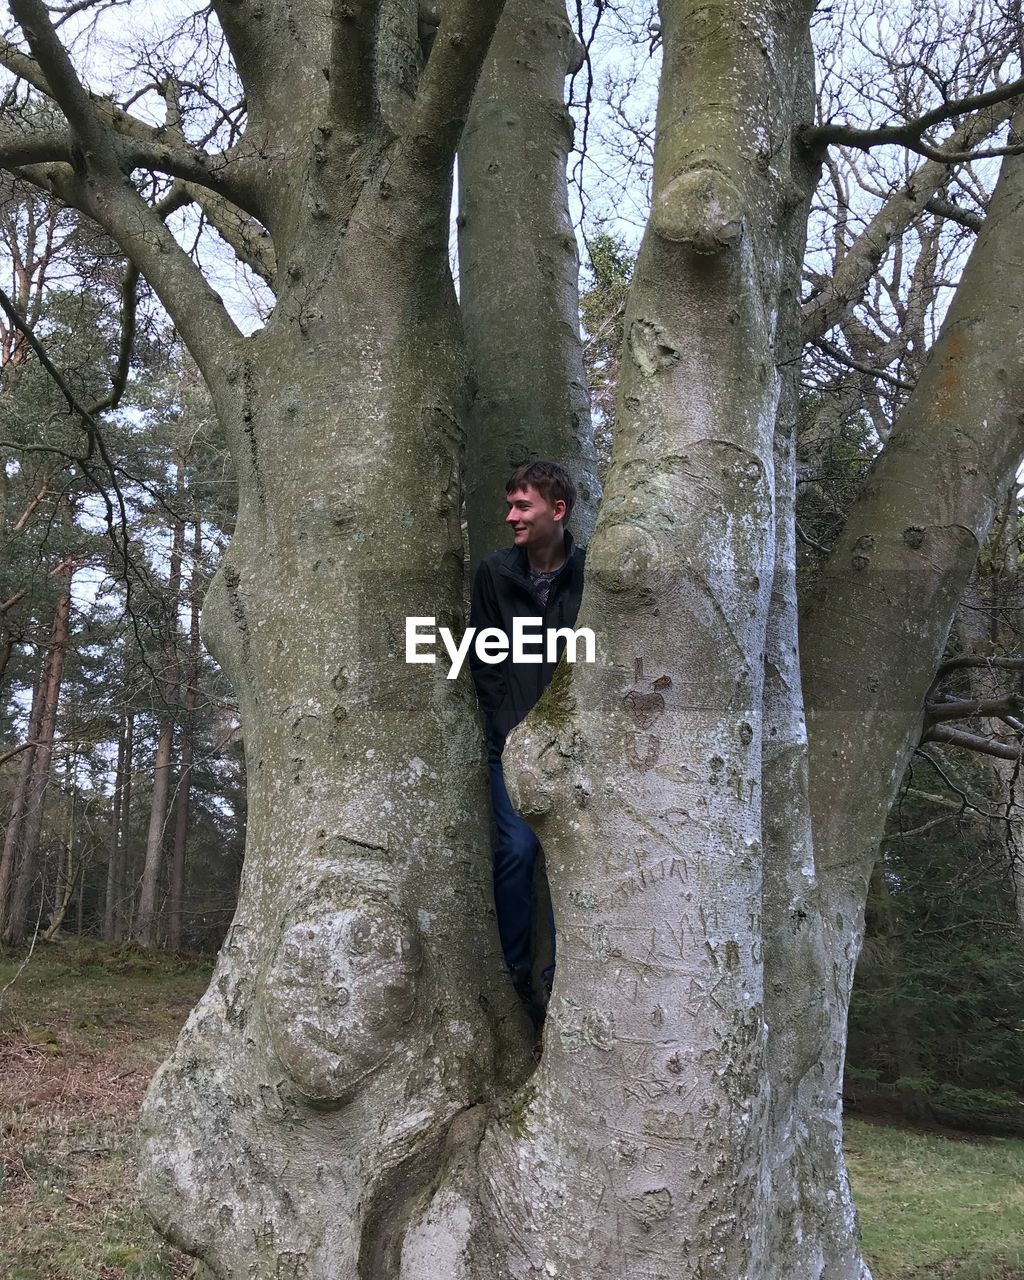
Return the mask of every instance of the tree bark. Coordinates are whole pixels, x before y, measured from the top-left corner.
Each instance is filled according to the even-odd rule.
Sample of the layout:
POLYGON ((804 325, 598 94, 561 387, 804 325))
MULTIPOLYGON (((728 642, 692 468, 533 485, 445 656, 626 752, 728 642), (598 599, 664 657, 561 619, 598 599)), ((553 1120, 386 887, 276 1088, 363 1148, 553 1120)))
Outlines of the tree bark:
POLYGON ((134 888, 129 892, 131 882, 128 869, 132 865, 131 852, 129 843, 131 830, 130 826, 135 712, 129 706, 125 728, 125 747, 123 797, 120 817, 121 829, 118 852, 118 881, 120 888, 120 895, 116 901, 114 919, 114 941, 120 941, 129 933, 134 901, 134 888))
POLYGON ((153 766, 153 783, 145 855, 137 905, 134 914, 131 937, 139 946, 148 949, 157 945, 157 898, 164 851, 164 827, 167 815, 174 733, 174 722, 168 711, 161 716, 153 766))
POLYGON ((28 745, 21 755, 18 777, 13 797, 11 813, 6 829, 2 857, 0 861, 0 934, 6 926, 22 843, 22 834, 36 744, 39 740, 44 704, 44 691, 46 684, 47 655, 39 678, 33 690, 33 697, 26 732, 28 745))
POLYGON ((1006 156, 986 218, 937 341, 887 445, 850 510, 843 534, 818 578, 802 619, 803 676, 808 712, 814 842, 829 963, 828 1010, 835 1032, 822 1040, 820 1061, 825 1077, 842 1077, 845 1026, 855 963, 860 950, 867 888, 887 815, 909 754, 920 738, 925 694, 938 667, 953 617, 1000 500, 1024 452, 1024 318, 1018 310, 994 311, 990 303, 1002 280, 1024 266, 1024 156, 1006 156))
POLYGON ((415 141, 371 138, 370 153, 345 160, 329 145, 286 256, 277 308, 265 330, 247 341, 230 393, 216 397, 242 480, 235 536, 203 604, 202 636, 238 690, 248 782, 247 845, 239 906, 209 990, 149 1092, 142 1117, 143 1196, 160 1228, 219 1275, 396 1276, 404 1227, 431 1186, 446 1150, 456 1159, 479 1101, 505 1076, 521 1077, 528 1062, 525 1033, 503 974, 490 901, 481 738, 469 680, 447 681, 444 667, 404 662, 405 617, 429 615, 457 631, 463 614, 461 490, 466 364, 446 249, 452 166, 441 145, 455 129, 427 91, 474 40, 488 6, 454 5, 457 41, 441 25, 413 113, 415 141), (360 169, 357 194, 344 182, 345 162, 360 169))
POLYGON ((77 754, 72 752, 69 771, 71 779, 70 809, 67 838, 62 844, 55 881, 54 908, 46 929, 42 936, 42 941, 49 941, 56 937, 62 925, 83 869, 84 857, 75 858, 77 782, 76 771, 77 754))
POLYGON ((809 115, 810 52, 806 10, 785 6, 753 14, 740 5, 695 6, 662 5, 664 52, 652 213, 630 291, 614 452, 590 556, 581 623, 594 625, 600 638, 597 666, 567 668, 505 749, 505 777, 547 846, 561 953, 542 1063, 514 1125, 492 1125, 481 1150, 482 1197, 495 1225, 519 1220, 497 1274, 665 1277, 865 1276, 838 1141, 837 1080, 811 1081, 824 1028, 818 1002, 825 957, 813 916, 815 892, 793 577, 793 384, 785 391, 777 363, 796 346, 798 273, 813 166, 784 142, 809 115))
POLYGON ((112 817, 108 851, 108 868, 102 932, 103 941, 114 942, 116 934, 116 921, 124 891, 123 867, 121 857, 121 816, 126 764, 126 744, 128 712, 122 707, 119 726, 117 761, 112 799, 112 817))
POLYGON ((200 602, 199 593, 202 546, 201 522, 197 519, 194 526, 193 549, 193 565, 190 580, 190 631, 179 776, 176 796, 170 890, 168 908, 168 945, 173 950, 181 949, 184 904, 188 827, 192 775, 194 716, 197 694, 200 637, 199 630, 200 602))
MULTIPOLYGON (((166 823, 176 714, 181 701, 178 643, 179 633, 178 615, 181 593, 181 569, 184 546, 185 524, 179 519, 173 529, 166 608, 164 658, 167 673, 162 689, 158 681, 156 690, 158 705, 159 734, 155 756, 149 827, 138 906, 133 925, 133 939, 145 948, 154 947, 157 939, 157 899, 164 852, 164 828, 166 823)), ((177 469, 176 492, 180 501, 184 486, 184 464, 179 458, 177 469)))
POLYGON ((49 781, 64 659, 68 645, 72 581, 75 565, 70 559, 61 573, 67 580, 58 597, 48 646, 46 666, 42 682, 38 745, 32 755, 32 766, 27 785, 20 859, 3 940, 12 945, 19 945, 26 936, 29 901, 38 878, 38 854, 47 786, 49 781))
POLYGON ((493 548, 508 545, 504 483, 519 464, 544 456, 563 463, 577 482, 580 499, 570 522, 579 542, 586 544, 592 532, 600 493, 580 335, 577 244, 568 209, 566 164, 574 133, 564 99, 565 76, 578 67, 583 52, 566 18, 564 0, 509 0, 499 24, 474 100, 459 152, 459 246, 460 300, 475 388, 468 424, 466 475, 466 507, 472 568, 493 548))

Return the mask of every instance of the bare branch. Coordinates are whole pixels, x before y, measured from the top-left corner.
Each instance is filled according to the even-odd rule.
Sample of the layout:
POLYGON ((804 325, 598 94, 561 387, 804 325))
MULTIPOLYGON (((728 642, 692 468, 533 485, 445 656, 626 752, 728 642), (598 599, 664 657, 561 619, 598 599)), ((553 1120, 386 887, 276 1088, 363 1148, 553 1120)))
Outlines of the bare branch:
POLYGON ((91 149, 93 164, 113 168, 115 163, 108 135, 94 112, 92 98, 80 80, 49 18, 45 5, 39 0, 11 0, 10 9, 26 37, 36 61, 43 72, 51 95, 62 109, 78 140, 85 149, 91 149))
POLYGON ((111 391, 106 397, 91 408, 90 412, 93 416, 117 407, 126 389, 136 331, 138 270, 134 263, 128 263, 122 285, 122 319, 118 358, 112 379, 111 391))
POLYGON ((175 182, 165 197, 155 208, 163 217, 191 203, 197 204, 212 227, 233 251, 239 260, 257 274, 273 290, 276 279, 276 256, 272 238, 259 221, 230 201, 205 188, 185 182, 175 182))
POLYGON ((949 163, 996 155, 1015 154, 1020 150, 1019 146, 983 152, 946 151, 921 141, 925 132, 936 125, 963 115, 1015 100, 1024 95, 1024 79, 1019 79, 991 91, 948 102, 914 119, 901 124, 872 129, 861 129, 846 125, 830 123, 815 127, 807 127, 800 131, 800 142, 814 150, 836 144, 867 150, 880 145, 900 145, 934 160, 949 163))
POLYGON ((943 662, 938 669, 936 677, 936 682, 951 671, 972 668, 985 668, 1016 671, 1024 671, 1024 658, 1018 658, 991 656, 966 655, 943 662))
POLYGON ((4 37, 0 37, 0 64, 52 100, 55 96, 46 77, 38 63, 32 58, 25 54, 4 37))
POLYGON ((975 233, 980 232, 984 218, 971 210, 963 209, 949 201, 934 196, 925 206, 926 210, 937 216, 956 223, 975 233))
POLYGON ((998 758, 1015 761, 1021 758, 1021 746, 1014 746, 962 730, 936 725, 923 736, 922 742, 940 742, 948 745, 955 746, 998 758))
MULTIPOLYGON (((931 200, 941 191, 950 176, 945 163, 929 160, 918 168, 901 188, 889 197, 851 247, 823 289, 803 306, 804 341, 811 342, 823 335, 854 305, 863 297, 882 260, 894 242, 905 232, 931 200)), ((949 141, 954 147, 970 149, 1013 115, 1014 104, 1004 103, 986 112, 968 118, 954 132, 949 141)))
POLYGON ((0 167, 11 168, 37 164, 57 162, 72 163, 73 138, 67 132, 35 130, 0 130, 0 167))
POLYGON ((881 380, 898 389, 909 391, 913 390, 913 384, 900 379, 883 369, 870 366, 850 355, 834 344, 823 338, 819 338, 815 341, 814 345, 835 360, 856 371, 877 379, 881 380))

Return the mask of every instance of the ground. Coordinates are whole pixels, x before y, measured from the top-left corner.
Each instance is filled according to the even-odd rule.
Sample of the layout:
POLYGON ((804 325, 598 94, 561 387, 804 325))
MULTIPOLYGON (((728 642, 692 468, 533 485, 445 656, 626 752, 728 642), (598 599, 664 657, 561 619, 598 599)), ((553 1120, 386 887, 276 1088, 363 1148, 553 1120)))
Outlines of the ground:
MULTIPOLYGON (((37 948, 25 966, 23 955, 0 961, 0 1280, 181 1280, 194 1274, 191 1261, 156 1240, 136 1204, 133 1135, 135 1115, 149 1077, 169 1049, 186 1014, 207 984, 212 963, 209 959, 150 959, 131 948, 109 948, 69 941, 37 948)), ((848 1125, 847 1150, 867 1253, 877 1280, 1024 1280, 1024 1141, 917 1132, 855 1119, 848 1125)))

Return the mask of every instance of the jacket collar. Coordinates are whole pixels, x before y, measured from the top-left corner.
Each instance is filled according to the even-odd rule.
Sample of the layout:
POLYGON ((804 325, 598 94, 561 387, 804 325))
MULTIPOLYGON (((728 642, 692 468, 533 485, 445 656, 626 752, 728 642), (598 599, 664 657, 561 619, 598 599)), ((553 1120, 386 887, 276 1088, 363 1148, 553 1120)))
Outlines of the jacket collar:
MULTIPOLYGON (((529 560, 526 547, 513 545, 510 549, 512 556, 510 561, 504 567, 505 571, 520 579, 528 584, 529 560)), ((576 548, 574 538, 567 528, 564 532, 565 544, 565 559, 558 571, 559 577, 568 568, 573 558, 576 548)))

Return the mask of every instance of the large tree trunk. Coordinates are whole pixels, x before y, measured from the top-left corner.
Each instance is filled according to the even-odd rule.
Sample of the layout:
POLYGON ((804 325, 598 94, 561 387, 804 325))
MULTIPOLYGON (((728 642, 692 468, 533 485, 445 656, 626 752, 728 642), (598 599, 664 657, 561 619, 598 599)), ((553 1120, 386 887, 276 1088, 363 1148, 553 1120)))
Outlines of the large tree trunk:
POLYGON ((459 153, 459 243, 460 299, 475 388, 469 419, 466 472, 466 506, 472 567, 493 548, 508 545, 504 484, 514 467, 543 455, 563 463, 576 480, 580 499, 571 521, 578 542, 587 543, 594 526, 599 488, 579 325, 577 244, 568 209, 566 164, 573 137, 572 120, 564 102, 564 77, 578 66, 583 52, 567 21, 564 0, 508 0, 479 83, 459 153))
POLYGON ((838 1141, 836 1080, 823 1102, 808 1083, 821 1041, 822 940, 812 917, 815 894, 793 574, 793 394, 776 369, 797 348, 796 288, 813 167, 781 141, 767 164, 767 138, 786 140, 809 114, 810 54, 805 11, 782 8, 752 22, 741 6, 662 5, 665 48, 652 219, 639 257, 628 307, 615 449, 591 554, 582 616, 600 635, 597 667, 568 669, 505 749, 506 777, 545 840, 562 943, 544 1058, 514 1125, 492 1126, 482 1147, 483 1201, 496 1222, 524 1217, 495 1274, 673 1277, 860 1277, 863 1271, 838 1141))
POLYGON ((4 939, 8 944, 17 945, 26 937, 28 906, 39 874, 38 855, 47 787, 49 782, 64 659, 68 646, 72 581, 75 565, 70 560, 61 573, 67 578, 57 602, 50 637, 41 693, 42 705, 38 731, 38 744, 35 749, 27 788, 20 857, 4 939))
POLYGON ((936 343, 891 438, 850 511, 843 534, 817 581, 802 621, 801 646, 809 731, 814 844, 829 965, 826 1006, 832 1030, 822 1038, 819 1070, 829 1087, 838 1088, 842 1075, 850 992, 861 943, 868 885, 889 810, 910 752, 920 739, 924 698, 940 661, 954 614, 1000 501, 1024 451, 1024 317, 1019 310, 994 311, 990 298, 1024 266, 1024 156, 1006 157, 985 221, 936 343))
POLYGON ((481 736, 468 680, 447 681, 444 667, 405 663, 405 617, 420 614, 458 631, 464 612, 460 511, 465 369, 455 296, 446 261, 450 169, 430 169, 398 145, 368 173, 345 229, 314 215, 293 243, 285 288, 272 321, 251 343, 230 393, 219 401, 241 475, 240 510, 232 544, 208 592, 202 615, 203 638, 238 690, 248 779, 247 843, 239 906, 211 986, 148 1094, 143 1116, 143 1187, 149 1209, 165 1232, 223 1276, 276 1275, 284 1264, 309 1277, 393 1276, 404 1227, 446 1151, 457 1152, 465 1122, 501 1072, 522 1073, 527 1059, 511 991, 505 985, 490 901, 481 736), (494 1035, 508 1042, 495 1066, 494 1035))

